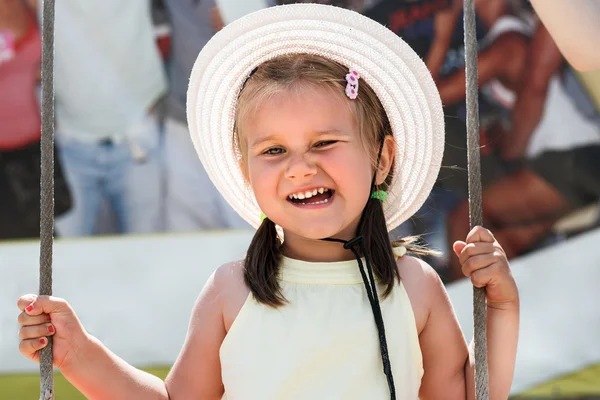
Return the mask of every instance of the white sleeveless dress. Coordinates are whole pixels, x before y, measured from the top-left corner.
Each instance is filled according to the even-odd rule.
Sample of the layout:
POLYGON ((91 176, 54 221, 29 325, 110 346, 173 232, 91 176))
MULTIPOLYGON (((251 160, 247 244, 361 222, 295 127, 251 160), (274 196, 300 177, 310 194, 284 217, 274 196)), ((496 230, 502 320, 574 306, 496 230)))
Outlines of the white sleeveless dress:
MULTIPOLYGON (((225 389, 224 400, 337 400, 381 400, 391 398, 382 364, 376 326, 356 260, 328 263, 315 263, 283 258, 280 275, 281 292, 290 303, 276 309, 257 303, 250 294, 226 336, 220 349, 222 379, 225 389)), ((404 286, 400 282, 381 304, 390 358, 398 400, 417 398, 423 371, 422 360, 414 314, 404 286)))

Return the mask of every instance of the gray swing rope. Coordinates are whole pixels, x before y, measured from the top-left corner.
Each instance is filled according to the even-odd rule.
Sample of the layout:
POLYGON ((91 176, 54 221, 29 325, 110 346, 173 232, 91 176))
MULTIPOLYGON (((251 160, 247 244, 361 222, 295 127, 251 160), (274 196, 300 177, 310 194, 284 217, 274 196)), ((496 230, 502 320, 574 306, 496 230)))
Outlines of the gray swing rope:
MULTIPOLYGON (((55 0, 42 0, 43 9, 42 16, 42 64, 41 68, 42 96, 41 109, 42 107, 41 154, 40 219, 40 272, 39 295, 52 295, 52 268, 54 221, 54 95, 53 78, 54 56, 54 30, 55 0)), ((46 347, 40 351, 40 400, 54 400, 53 360, 52 347, 53 342, 50 336, 46 347)))
MULTIPOLYGON (((464 0, 464 35, 466 79, 466 100, 467 118, 466 122, 467 134, 468 169, 469 205, 469 215, 471 228, 482 225, 482 195, 480 161, 478 89, 478 50, 476 34, 475 7, 474 0, 464 0)), ((487 310, 485 288, 473 287, 474 346, 475 360, 475 378, 476 400, 487 400, 489 396, 488 389, 487 337, 486 332, 487 310)))

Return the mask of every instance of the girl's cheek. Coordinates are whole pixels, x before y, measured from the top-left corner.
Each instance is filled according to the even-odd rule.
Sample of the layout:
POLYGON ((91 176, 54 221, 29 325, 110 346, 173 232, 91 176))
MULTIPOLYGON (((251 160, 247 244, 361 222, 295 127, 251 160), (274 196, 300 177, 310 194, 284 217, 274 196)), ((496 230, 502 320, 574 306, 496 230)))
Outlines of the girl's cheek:
POLYGON ((255 189, 263 188, 267 187, 272 184, 274 173, 274 168, 266 163, 262 162, 253 161, 249 161, 248 166, 248 176, 251 186, 255 189))
POLYGON ((259 161, 254 157, 251 157, 247 159, 246 165, 246 169, 248 177, 254 180, 256 176, 260 174, 261 166, 259 161))
POLYGON ((277 158, 256 157, 248 161, 248 167, 252 174, 256 175, 260 175, 275 174, 282 168, 282 159, 277 158))

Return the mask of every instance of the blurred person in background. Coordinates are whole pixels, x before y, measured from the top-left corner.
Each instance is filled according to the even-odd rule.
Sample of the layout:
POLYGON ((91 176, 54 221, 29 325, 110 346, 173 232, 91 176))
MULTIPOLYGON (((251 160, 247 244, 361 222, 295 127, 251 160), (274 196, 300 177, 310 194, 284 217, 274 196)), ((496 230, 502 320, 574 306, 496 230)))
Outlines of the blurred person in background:
POLYGON ((206 229, 235 228, 249 227, 233 210, 217 191, 207 175, 194 149, 186 122, 186 100, 189 77, 194 63, 200 51, 208 41, 222 26, 214 0, 163 0, 168 12, 171 23, 171 39, 170 58, 168 62, 168 73, 170 90, 167 101, 164 150, 165 155, 166 195, 166 230, 171 231, 192 231, 206 229))
POLYGON ((374 0, 267 0, 273 5, 281 5, 297 3, 313 3, 329 5, 348 9, 359 12, 362 12, 367 4, 368 3, 374 0))
POLYGON ((561 1, 531 0, 533 7, 568 62, 575 68, 581 71, 592 71, 600 68, 600 53, 597 49, 597 39, 600 35, 600 0, 572 0, 568 2, 561 1))
MULTIPOLYGON (((505 111, 493 129, 482 159, 497 165, 496 171, 503 171, 504 175, 494 180, 484 180, 483 203, 484 224, 493 228, 508 257, 513 258, 531 249, 545 238, 556 221, 572 210, 597 202, 600 196, 600 116, 591 101, 585 94, 546 28, 531 18, 519 18, 506 16, 498 20, 486 38, 486 46, 479 55, 479 84, 483 86, 482 95, 505 111)), ((448 242, 469 231, 468 205, 465 199, 449 216, 448 242)), ((443 98, 459 96, 459 91, 450 87, 465 85, 464 70, 438 83, 443 98)), ((451 274, 454 279, 459 279, 461 272, 458 260, 452 256, 451 274)))
MULTIPOLYGON (((40 227, 40 159, 41 118, 37 96, 41 62, 41 39, 34 11, 24 0, 0 0, 0 239, 34 238, 39 237, 40 227)), ((71 200, 61 169, 60 162, 55 162, 55 214, 60 215, 69 209, 71 200)))
POLYGON ((102 204, 107 201, 115 213, 119 232, 156 232, 163 228, 163 208, 162 204, 160 134, 155 107, 167 90, 161 58, 154 37, 150 0, 61 0, 56 3, 55 18, 55 61, 56 141, 67 179, 73 194, 73 209, 56 221, 58 234, 65 236, 82 236, 96 233, 98 215, 102 204))
MULTIPOLYGON (((444 106, 446 130, 446 144, 443 162, 444 167, 438 179, 439 186, 438 195, 445 195, 452 198, 449 204, 467 195, 465 183, 467 182, 466 117, 465 85, 464 80, 456 83, 454 77, 465 73, 465 60, 463 14, 463 0, 446 1, 446 8, 437 10, 431 20, 419 22, 422 26, 410 26, 407 33, 414 45, 418 47, 437 85, 444 106)), ((486 46, 486 36, 498 19, 510 12, 507 0, 475 0, 476 39, 480 53, 486 46)), ((481 124, 485 127, 486 121, 497 113, 498 107, 480 94, 478 98, 481 124)), ((494 171, 488 171, 487 165, 482 165, 482 175, 492 175, 494 171)), ((443 1, 429 1, 428 3, 441 6, 443 1)), ((414 12, 406 15, 419 14, 414 12)))
POLYGON ((171 27, 169 17, 164 2, 161 0, 152 0, 152 12, 151 12, 154 29, 154 34, 161 57, 165 61, 169 58, 171 46, 171 27))
MULTIPOLYGON (((443 220, 448 211, 454 207, 456 203, 468 195, 467 184, 467 142, 466 119, 465 59, 463 13, 463 0, 452 0, 447 8, 437 12, 432 22, 435 34, 431 43, 421 39, 418 46, 427 46, 424 57, 439 90, 445 112, 446 143, 443 162, 444 168, 438 177, 438 190, 434 193, 443 199, 443 220)), ((508 0, 475 0, 476 37, 479 56, 479 65, 482 61, 481 52, 490 52, 490 47, 504 45, 500 43, 488 43, 488 33, 499 19, 511 12, 508 0)), ((495 119, 500 107, 483 96, 480 89, 478 99, 481 142, 486 143, 486 129, 490 121, 495 119)), ((489 182, 503 175, 503 171, 498 169, 498 165, 483 158, 481 162, 482 181, 489 182)), ((507 66, 515 64, 514 60, 507 59, 502 61, 485 59, 486 65, 480 66, 483 70, 493 62, 507 66)), ((438 226, 445 229, 445 222, 438 226)), ((483 75, 479 80, 480 86, 483 75)))
MULTIPOLYGON (((386 26, 404 40, 425 62, 433 76, 439 73, 450 46, 450 36, 455 29, 454 22, 458 17, 461 8, 458 0, 371 0, 364 3, 363 13, 367 16, 386 26)), ((445 210, 449 207, 445 204, 450 200, 445 192, 437 183, 428 199, 418 212, 410 219, 390 233, 392 239, 412 235, 420 235, 428 246, 435 249, 444 250, 446 243, 444 234, 445 210)), ((426 259, 442 276, 446 262, 444 258, 435 257, 426 259)), ((444 115, 448 114, 445 109, 444 115)), ((447 250, 442 253, 447 254, 447 250)))
MULTIPOLYGON (((363 14, 385 25, 407 42, 425 62, 436 82, 464 67, 464 35, 462 10, 463 0, 371 0, 364 3, 363 14)), ((443 162, 438 181, 427 201, 415 216, 396 231, 391 233, 395 236, 403 236, 409 234, 421 235, 430 247, 442 250, 443 254, 451 253, 446 244, 446 214, 465 193, 458 191, 463 185, 452 185, 456 181, 466 181, 466 172, 456 168, 455 158, 463 159, 466 167, 466 148, 458 143, 465 143, 466 131, 465 125, 466 113, 464 98, 450 103, 443 98, 447 143, 443 162)), ((488 29, 499 16, 507 12, 506 0, 477 0, 475 4, 486 2, 487 6, 483 10, 478 7, 476 18, 476 31, 478 43, 482 41, 488 29)), ((445 280, 447 260, 443 258, 427 259, 445 280)), ((480 103, 481 112, 487 112, 485 104, 480 103)), ((465 88, 464 83, 461 89, 464 97, 465 88)))

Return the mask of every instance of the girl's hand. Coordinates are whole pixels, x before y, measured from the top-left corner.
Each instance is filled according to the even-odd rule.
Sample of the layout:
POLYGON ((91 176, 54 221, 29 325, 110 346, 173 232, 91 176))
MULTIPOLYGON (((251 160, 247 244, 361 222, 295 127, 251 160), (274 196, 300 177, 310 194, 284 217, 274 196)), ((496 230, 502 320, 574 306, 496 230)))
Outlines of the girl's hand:
POLYGON ((56 297, 29 295, 20 297, 17 304, 21 312, 18 317, 18 321, 21 326, 19 333, 21 341, 19 347, 20 352, 29 359, 39 362, 39 351, 48 345, 48 337, 53 336, 53 363, 58 369, 73 363, 79 349, 89 340, 88 336, 76 315, 68 303, 64 300, 56 297))
POLYGON ((463 274, 471 279, 474 286, 486 288, 487 302, 488 307, 502 308, 518 306, 519 297, 517 287, 513 277, 504 251, 491 232, 483 227, 477 226, 467 235, 466 242, 458 241, 454 243, 453 249, 461 264, 463 274))

